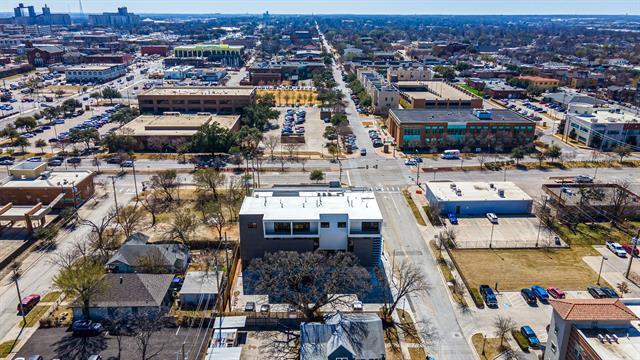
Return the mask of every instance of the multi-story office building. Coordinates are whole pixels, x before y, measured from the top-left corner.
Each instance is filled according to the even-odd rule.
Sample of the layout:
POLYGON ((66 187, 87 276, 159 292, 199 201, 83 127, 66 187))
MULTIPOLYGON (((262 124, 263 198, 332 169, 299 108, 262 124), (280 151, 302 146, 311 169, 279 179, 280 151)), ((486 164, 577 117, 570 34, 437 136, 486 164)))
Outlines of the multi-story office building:
POLYGON ((539 88, 544 89, 550 89, 558 87, 561 81, 557 79, 537 76, 519 76, 518 79, 525 81, 530 84, 539 88))
POLYGON ((89 15, 89 21, 90 25, 94 26, 113 27, 132 27, 137 25, 141 22, 140 16, 128 12, 128 9, 125 7, 119 7, 117 13, 111 13, 105 12, 100 15, 89 15))
POLYGON ((575 104, 570 105, 565 117, 565 121, 564 136, 578 141, 588 146, 602 150, 610 150, 619 145, 628 144, 634 146, 639 145, 640 137, 640 118, 637 114, 619 109, 598 108, 588 104, 575 104))
POLYGON ((506 151, 518 146, 531 147, 533 143, 535 131, 535 123, 510 110, 456 109, 409 109, 401 110, 395 109, 390 111, 388 129, 399 147, 405 149, 467 149, 471 151, 487 150, 492 151, 506 151))
POLYGON ((98 64, 94 65, 84 65, 68 67, 65 71, 65 74, 67 82, 76 83, 84 83, 88 82, 103 83, 117 78, 126 74, 126 66, 122 64, 98 64))
POLYGON ((395 84, 400 93, 400 105, 405 109, 440 108, 482 108, 482 99, 474 95, 470 92, 448 82, 440 80, 432 80, 430 81, 407 81, 399 82, 395 84))
POLYGON ((179 87, 173 88, 162 87, 152 89, 138 95, 138 102, 141 113, 163 114, 165 112, 193 113, 204 112, 223 115, 230 114, 239 114, 244 107, 254 104, 256 96, 256 89, 253 87, 179 87))
POLYGON ((352 191, 344 189, 314 186, 308 187, 299 186, 254 190, 253 194, 245 199, 241 208, 239 218, 241 256, 245 267, 252 259, 262 257, 267 253, 281 251, 313 251, 317 250, 336 251, 349 251, 355 255, 363 266, 379 266, 381 259, 383 239, 381 233, 383 218, 373 193, 366 191, 352 191))
POLYGON ((183 58, 201 57, 206 58, 210 61, 218 61, 225 65, 237 67, 242 65, 244 62, 243 55, 244 57, 244 46, 238 46, 223 44, 196 44, 192 45, 185 45, 174 48, 174 57, 183 58))
POLYGON ((367 69, 358 69, 357 74, 358 79, 366 90, 372 100, 372 104, 374 108, 374 114, 387 115, 390 109, 397 109, 399 104, 399 92, 394 86, 387 82, 385 78, 376 71, 367 69))
POLYGON ((424 81, 433 79, 434 73, 430 68, 423 66, 413 66, 413 64, 402 64, 404 65, 389 67, 387 70, 387 79, 389 82, 408 81, 424 81))

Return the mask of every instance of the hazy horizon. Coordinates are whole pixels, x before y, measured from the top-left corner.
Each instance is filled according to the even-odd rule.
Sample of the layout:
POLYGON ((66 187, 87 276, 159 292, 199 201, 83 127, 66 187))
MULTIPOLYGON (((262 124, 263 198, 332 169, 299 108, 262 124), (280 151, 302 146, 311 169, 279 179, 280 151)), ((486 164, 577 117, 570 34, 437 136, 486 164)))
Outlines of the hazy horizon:
MULTIPOLYGON (((268 11, 275 14, 319 14, 408 15, 521 15, 640 15, 640 0, 614 0, 610 1, 594 0, 540 0, 536 1, 482 0, 436 0, 432 1, 418 0, 359 0, 355 1, 333 0, 300 2, 292 0, 238 0, 233 2, 212 0, 184 0, 179 2, 151 0, 105 0, 95 1, 84 0, 82 4, 85 13, 115 12, 118 6, 127 6, 130 12, 153 14, 210 14, 217 13, 240 14, 258 14, 268 11)), ((0 6, 0 12, 12 12, 19 2, 36 7, 36 12, 40 13, 42 6, 47 3, 53 12, 79 13, 79 0, 17 0, 13 2, 6 0, 0 6)))

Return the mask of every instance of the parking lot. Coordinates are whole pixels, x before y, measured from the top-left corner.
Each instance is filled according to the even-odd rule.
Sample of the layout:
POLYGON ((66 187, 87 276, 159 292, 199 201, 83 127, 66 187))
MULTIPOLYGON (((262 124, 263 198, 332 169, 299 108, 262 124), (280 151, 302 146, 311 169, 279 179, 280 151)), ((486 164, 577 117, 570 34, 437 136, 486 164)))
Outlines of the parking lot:
MULTIPOLYGON (((602 264, 602 276, 610 285, 615 286, 619 283, 626 282, 629 284, 629 294, 624 295, 628 297, 636 297, 640 296, 640 288, 624 277, 626 273, 630 259, 628 254, 625 258, 617 256, 605 246, 599 245, 594 247, 599 254, 598 256, 589 256, 584 258, 584 260, 595 272, 599 271, 600 264, 602 264), (603 255, 605 259, 603 262, 603 255)), ((640 260, 637 256, 632 262, 631 273, 640 274, 640 260)))
MULTIPOLYGON (((323 138, 324 131, 327 125, 331 125, 323 122, 320 117, 320 109, 316 107, 301 106, 296 108, 286 107, 280 107, 276 108, 280 113, 278 120, 279 129, 272 129, 265 133, 265 138, 271 136, 276 136, 280 137, 281 135, 285 120, 285 116, 288 109, 302 110, 306 111, 306 121, 302 124, 298 125, 304 127, 304 141, 296 150, 300 152, 310 154, 314 153, 318 154, 327 153, 323 147, 327 140, 323 138)), ((280 148, 276 149, 276 152, 280 152, 287 153, 287 144, 281 142, 280 148)))
MULTIPOLYGON (((543 228, 540 228, 538 219, 534 216, 508 216, 500 215, 498 221, 494 226, 486 217, 458 217, 458 225, 451 225, 455 231, 456 235, 456 240, 458 248, 489 248, 491 243, 491 248, 511 248, 536 247, 537 242, 539 247, 545 246, 558 247, 554 240, 556 235, 547 231, 543 228)), ((566 244, 561 241, 562 247, 566 244)))

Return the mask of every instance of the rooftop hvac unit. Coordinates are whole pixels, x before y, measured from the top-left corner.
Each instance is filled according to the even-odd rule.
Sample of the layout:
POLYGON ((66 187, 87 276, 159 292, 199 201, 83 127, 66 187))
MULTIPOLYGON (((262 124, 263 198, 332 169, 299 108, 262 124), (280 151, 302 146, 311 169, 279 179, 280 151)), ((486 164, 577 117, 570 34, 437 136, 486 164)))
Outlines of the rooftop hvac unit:
POLYGON ((453 183, 451 185, 450 183, 450 188, 455 190, 456 189, 456 185, 457 184, 453 183))
POLYGON ((459 188, 456 192, 457 197, 458 196, 462 196, 462 192, 459 188))
POLYGON ((505 197, 504 190, 505 189, 498 189, 498 195, 503 198, 505 197))
POLYGON ((598 334, 597 336, 598 340, 602 343, 604 343, 604 336, 602 334, 598 334))
POLYGON ((493 189, 495 188, 493 187, 495 187, 493 183, 489 183, 490 188, 493 189))

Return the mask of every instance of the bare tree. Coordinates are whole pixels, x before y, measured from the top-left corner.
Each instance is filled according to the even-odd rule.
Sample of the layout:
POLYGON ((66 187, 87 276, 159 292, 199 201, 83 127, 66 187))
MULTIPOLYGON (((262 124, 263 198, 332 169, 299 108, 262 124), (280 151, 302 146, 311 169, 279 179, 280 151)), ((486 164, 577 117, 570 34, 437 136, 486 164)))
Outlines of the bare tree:
POLYGON ((256 275, 254 287, 257 293, 266 293, 292 306, 297 310, 303 313, 307 321, 317 321, 320 317, 319 310, 326 306, 346 305, 351 294, 364 294, 370 289, 369 272, 358 264, 357 260, 352 254, 345 252, 339 252, 332 254, 321 252, 308 252, 300 253, 292 251, 281 251, 274 253, 268 253, 264 257, 253 259, 249 267, 249 272, 256 275))
POLYGON ((122 229, 124 233, 126 240, 135 232, 140 230, 143 226, 142 220, 144 219, 145 213, 142 208, 135 205, 130 205, 123 208, 119 209, 118 214, 116 218, 118 223, 122 229))
POLYGON ((222 234, 227 222, 226 218, 224 214, 222 204, 219 202, 209 202, 204 205, 203 212, 205 215, 204 221, 205 223, 212 226, 217 230, 220 240, 222 240, 222 234))
POLYGON ((274 161, 275 157, 274 158, 274 153, 277 148, 280 144, 280 137, 276 135, 268 135, 261 141, 269 152, 271 161, 274 161))
POLYGON ((224 204, 227 209, 229 213, 229 217, 226 219, 231 220, 236 218, 245 195, 241 182, 236 178, 230 178, 227 184, 227 190, 224 197, 224 204))
POLYGON ((113 226, 116 219, 116 213, 115 209, 110 209, 104 217, 98 222, 94 222, 88 219, 79 218, 79 223, 82 225, 86 225, 91 228, 90 239, 91 248, 99 254, 104 259, 108 259, 115 246, 117 249, 117 235, 113 226))
POLYGON ((152 190, 148 194, 144 194, 139 198, 141 206, 151 215, 152 221, 150 227, 154 227, 157 222, 157 214, 162 211, 165 207, 164 201, 160 196, 158 192, 152 190))
POLYGON ((137 258, 136 268, 137 268, 139 272, 144 273, 158 274, 165 273, 171 269, 167 269, 165 257, 158 251, 150 251, 147 253, 137 258))
POLYGON ((164 170, 155 175, 150 178, 150 188, 163 194, 166 201, 173 202, 173 191, 177 188, 178 184, 177 177, 177 172, 174 170, 164 170))
POLYGON ((288 157, 291 161, 295 159, 297 160, 297 153, 302 144, 298 143, 286 143, 284 147, 288 154, 288 157))
POLYGON ((148 311, 141 314, 136 315, 132 318, 135 335, 136 346, 137 345, 141 360, 149 360, 159 355, 164 347, 164 343, 159 349, 151 349, 151 338, 163 329, 164 321, 161 314, 156 311, 148 311))
POLYGON ((629 195, 630 193, 629 189, 631 185, 629 181, 625 180, 615 182, 616 185, 612 192, 611 190, 610 199, 611 217, 614 223, 618 223, 623 222, 625 218, 629 211, 629 206, 634 199, 629 195))
POLYGON ((175 216, 170 224, 168 229, 164 233, 165 238, 172 240, 176 240, 176 239, 185 244, 188 244, 192 239, 192 237, 196 230, 198 225, 195 214, 188 210, 176 212, 175 216))
POLYGON ((616 284, 616 287, 619 292, 621 297, 624 297, 624 295, 630 292, 629 288, 629 284, 625 281, 619 282, 621 283, 616 284))
POLYGON ((516 327, 516 323, 512 318, 503 316, 497 316, 493 323, 494 327, 494 332, 496 336, 500 338, 500 347, 504 346, 503 345, 504 337, 513 331, 516 327))
POLYGON ((218 199, 218 189, 224 185, 226 179, 226 175, 218 170, 212 169, 203 169, 195 172, 193 176, 193 180, 198 188, 203 191, 212 193, 215 199, 218 199))
POLYGON ((483 152, 482 152, 478 154, 476 158, 478 161, 482 170, 484 169, 484 165, 487 160, 488 160, 490 156, 491 155, 483 152))
POLYGON ((390 285, 396 290, 394 299, 391 304, 385 304, 383 307, 383 314, 384 318, 389 319, 400 302, 411 294, 421 292, 426 292, 428 287, 424 273, 414 263, 407 260, 401 261, 395 269, 392 269, 393 273, 391 279, 389 279, 390 285))

